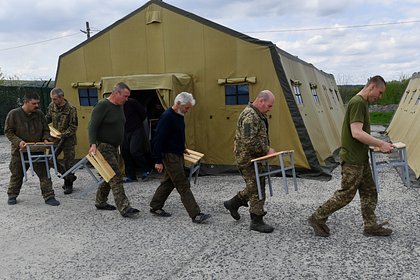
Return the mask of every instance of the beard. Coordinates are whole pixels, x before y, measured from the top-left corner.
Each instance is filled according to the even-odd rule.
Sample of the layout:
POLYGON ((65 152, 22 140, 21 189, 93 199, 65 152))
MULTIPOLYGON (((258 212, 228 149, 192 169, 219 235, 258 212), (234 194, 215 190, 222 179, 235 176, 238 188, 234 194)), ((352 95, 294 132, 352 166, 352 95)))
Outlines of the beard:
POLYGON ((178 108, 177 111, 177 113, 183 116, 184 116, 184 114, 181 109, 182 108, 178 108))

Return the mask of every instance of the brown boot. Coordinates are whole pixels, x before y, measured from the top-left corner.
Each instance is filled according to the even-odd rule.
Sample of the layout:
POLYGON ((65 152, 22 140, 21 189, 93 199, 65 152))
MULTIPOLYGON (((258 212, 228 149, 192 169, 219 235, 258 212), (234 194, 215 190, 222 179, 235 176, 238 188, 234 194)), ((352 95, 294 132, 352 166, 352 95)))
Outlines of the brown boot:
POLYGON ((248 207, 248 203, 239 197, 239 195, 236 195, 231 199, 223 203, 225 208, 230 211, 231 216, 236 220, 238 220, 240 219, 240 215, 238 212, 239 207, 243 206, 248 207))
POLYGON ((308 222, 309 224, 314 230, 315 235, 323 237, 328 237, 329 235, 329 229, 327 225, 326 226, 325 221, 319 220, 314 217, 314 215, 312 215, 308 218, 308 222))
POLYGON ((389 236, 392 234, 392 230, 388 228, 384 228, 383 225, 388 224, 388 222, 384 222, 384 223, 373 226, 367 227, 364 228, 363 234, 366 236, 389 236))

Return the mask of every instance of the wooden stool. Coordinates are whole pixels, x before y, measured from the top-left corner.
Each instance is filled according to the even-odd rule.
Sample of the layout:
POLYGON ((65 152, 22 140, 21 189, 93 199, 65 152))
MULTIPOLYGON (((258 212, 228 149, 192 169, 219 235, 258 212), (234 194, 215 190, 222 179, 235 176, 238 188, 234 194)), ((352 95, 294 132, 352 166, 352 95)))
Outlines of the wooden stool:
POLYGON ((71 173, 75 173, 76 170, 84 168, 93 177, 96 182, 96 185, 100 185, 103 181, 108 182, 116 175, 113 169, 103 157, 99 150, 97 150, 95 155, 90 154, 90 153, 83 158, 63 174, 62 173, 61 178, 63 178, 71 173), (92 172, 87 164, 88 160, 92 164, 95 169, 100 175, 102 177, 98 177, 92 172))
POLYGON ((283 173, 282 174, 284 185, 284 190, 288 195, 288 188, 286 174, 286 170, 292 170, 292 174, 294 183, 294 188, 297 192, 297 185, 296 174, 294 164, 293 150, 288 151, 284 151, 278 152, 251 160, 253 162, 255 171, 259 198, 261 201, 262 197, 263 199, 261 186, 260 181, 260 177, 268 176, 268 181, 270 196, 273 196, 273 193, 271 181, 271 175, 279 173, 283 173), (271 170, 268 161, 276 157, 277 155, 279 159, 280 168, 278 169, 271 170), (258 166, 258 162, 264 165, 267 172, 259 173, 258 166), (287 156, 289 158, 290 164, 287 168, 285 165, 285 161, 284 161, 287 156))
POLYGON ((32 143, 26 143, 24 147, 20 151, 20 155, 25 181, 27 181, 27 175, 25 171, 26 169, 26 165, 28 162, 31 172, 34 177, 34 172, 33 163, 37 162, 40 163, 45 163, 48 178, 51 178, 49 163, 49 160, 52 160, 54 169, 57 176, 58 174, 57 163, 56 161, 54 143, 52 142, 36 142, 32 143))
POLYGON ((194 184, 198 183, 197 182, 198 177, 201 164, 201 160, 204 155, 204 154, 188 149, 186 149, 187 153, 184 153, 184 160, 190 163, 191 165, 190 164, 189 180, 191 181, 193 175, 195 174, 194 179, 194 184))
POLYGON ((398 143, 393 143, 394 147, 394 151, 389 155, 396 155, 395 159, 380 161, 378 160, 377 155, 381 151, 376 147, 370 147, 369 151, 370 153, 371 164, 373 177, 376 187, 378 193, 380 189, 378 177, 378 170, 382 165, 386 164, 393 167, 397 167, 400 175, 402 179, 404 184, 408 187, 410 187, 410 181, 408 169, 408 165, 406 147, 405 143, 397 142, 398 143))

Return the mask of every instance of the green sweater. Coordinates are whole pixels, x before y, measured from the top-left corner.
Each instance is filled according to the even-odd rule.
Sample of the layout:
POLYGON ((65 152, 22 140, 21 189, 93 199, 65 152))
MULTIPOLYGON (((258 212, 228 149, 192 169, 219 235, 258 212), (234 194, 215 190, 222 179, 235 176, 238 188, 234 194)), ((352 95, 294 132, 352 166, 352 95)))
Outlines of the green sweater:
POLYGON ((103 99, 98 102, 94 107, 92 112, 88 130, 89 134, 89 144, 106 143, 116 146, 121 145, 123 141, 124 137, 124 130, 125 118, 123 108, 123 106, 116 105, 111 102, 107 99, 103 99))

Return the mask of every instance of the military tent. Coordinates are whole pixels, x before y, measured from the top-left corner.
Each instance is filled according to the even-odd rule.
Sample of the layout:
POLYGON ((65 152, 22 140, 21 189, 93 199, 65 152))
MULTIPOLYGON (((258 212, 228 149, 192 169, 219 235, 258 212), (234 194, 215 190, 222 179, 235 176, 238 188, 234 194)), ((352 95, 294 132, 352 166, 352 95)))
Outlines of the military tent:
POLYGON ((180 91, 190 91, 198 101, 186 118, 188 148, 205 153, 203 173, 213 174, 236 169, 233 153, 233 139, 237 118, 248 102, 253 100, 262 89, 270 89, 276 96, 275 106, 268 116, 269 120, 271 144, 277 151, 294 149, 296 166, 301 172, 329 175, 328 162, 340 145, 341 124, 344 114, 344 107, 333 75, 323 72, 312 65, 284 51, 271 42, 256 39, 160 1, 152 0, 84 42, 63 54, 59 58, 56 80, 56 85, 64 90, 69 101, 78 107, 79 119, 77 157, 83 156, 88 151, 87 130, 92 106, 112 90, 112 86, 119 81, 126 82, 132 89, 131 95, 145 105, 149 110, 152 127, 164 108, 171 106, 174 98, 180 91))
POLYGON ((406 144, 408 163, 410 167, 414 172, 417 178, 420 177, 420 124, 419 126, 420 118, 420 72, 418 72, 413 74, 405 91, 401 99, 398 107, 387 130, 387 132, 392 142, 402 142, 406 144))

